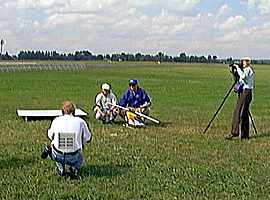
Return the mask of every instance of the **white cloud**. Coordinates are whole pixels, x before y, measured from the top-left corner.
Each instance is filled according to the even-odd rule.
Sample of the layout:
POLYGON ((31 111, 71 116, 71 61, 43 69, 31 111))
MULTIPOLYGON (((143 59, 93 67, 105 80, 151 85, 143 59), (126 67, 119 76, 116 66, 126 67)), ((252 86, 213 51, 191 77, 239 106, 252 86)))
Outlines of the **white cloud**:
POLYGON ((119 8, 139 8, 143 7, 147 9, 150 9, 154 7, 161 9, 165 9, 179 11, 184 11, 189 10, 200 3, 200 0, 171 0, 167 1, 161 0, 126 0, 128 1, 120 0, 17 0, 17 6, 22 9, 32 8, 33 9, 42 9, 49 13, 56 12, 78 12, 76 13, 85 12, 95 12, 103 10, 108 10, 111 8, 119 10, 119 8))
POLYGON ((216 40, 219 42, 231 43, 234 42, 239 41, 239 40, 241 37, 241 33, 236 31, 231 31, 233 32, 226 33, 220 37, 219 36, 216 40))
POLYGON ((229 5, 225 4, 223 5, 219 8, 218 15, 216 16, 221 16, 225 15, 231 11, 231 7, 229 5))
MULTIPOLYGON (((209 52, 225 56, 239 53, 242 47, 241 42, 248 40, 252 47, 252 53, 260 55, 270 55, 270 50, 262 49, 270 40, 270 23, 267 15, 259 15, 255 12, 247 12, 241 16, 243 9, 229 6, 233 0, 228 0, 225 5, 221 2, 209 0, 202 1, 196 0, 126 0, 0 0, 0 19, 1 35, 6 41, 5 49, 14 54, 23 49, 44 50, 54 50, 70 52, 80 49, 88 49, 96 53, 109 53, 125 51, 133 53, 138 51, 146 53, 156 53, 161 50, 173 55, 177 54, 181 51, 185 51, 189 54, 203 54, 209 52), (214 5, 210 7, 204 7, 205 1, 214 5)), ((257 9, 262 13, 266 13, 269 6, 269 1, 255 0, 241 0, 244 9, 243 2, 251 9, 257 9)))
POLYGON ((227 30, 234 29, 238 27, 244 22, 245 22, 246 18, 240 15, 236 15, 238 16, 233 16, 229 17, 226 21, 216 26, 220 29, 223 30, 227 30))
POLYGON ((270 13, 270 0, 248 0, 248 7, 251 8, 258 8, 261 14, 266 14, 270 13))
POLYGON ((147 7, 151 8, 153 6, 157 6, 163 9, 166 9, 180 11, 184 11, 192 9, 195 6, 199 4, 201 0, 171 0, 167 1, 161 0, 128 0, 129 3, 128 4, 138 7, 142 6, 143 7, 147 7))

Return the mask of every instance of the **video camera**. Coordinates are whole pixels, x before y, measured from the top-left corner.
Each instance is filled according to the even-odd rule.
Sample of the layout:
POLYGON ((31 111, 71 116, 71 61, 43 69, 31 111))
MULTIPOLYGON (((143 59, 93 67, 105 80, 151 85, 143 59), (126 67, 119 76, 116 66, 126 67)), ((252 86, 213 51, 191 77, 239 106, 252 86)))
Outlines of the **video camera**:
POLYGON ((232 73, 234 77, 235 81, 238 81, 240 77, 237 71, 237 68, 243 69, 243 67, 241 63, 231 63, 230 65, 229 63, 229 67, 228 65, 230 73, 232 73))

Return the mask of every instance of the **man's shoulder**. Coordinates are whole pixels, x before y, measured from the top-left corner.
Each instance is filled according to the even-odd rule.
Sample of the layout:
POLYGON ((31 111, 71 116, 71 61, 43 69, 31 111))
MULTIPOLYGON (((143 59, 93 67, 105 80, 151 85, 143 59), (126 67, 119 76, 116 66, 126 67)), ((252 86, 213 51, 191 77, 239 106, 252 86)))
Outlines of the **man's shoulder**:
POLYGON ((81 117, 75 116, 74 117, 74 122, 75 120, 78 121, 80 123, 85 123, 85 119, 84 121, 81 117))
POLYGON ((130 89, 126 89, 128 90, 125 90, 124 95, 128 95, 131 94, 131 90, 130 89))
POLYGON ((99 92, 96 96, 96 99, 98 99, 102 97, 103 95, 102 91, 100 94, 99 92))
POLYGON ((143 93, 147 93, 147 92, 144 88, 140 87, 139 90, 140 91, 143 93))
POLYGON ((64 115, 60 116, 55 117, 53 121, 57 121, 62 120, 63 117, 64 119, 64 115))
POLYGON ((109 96, 113 97, 117 97, 116 96, 113 92, 109 94, 111 95, 109 96))

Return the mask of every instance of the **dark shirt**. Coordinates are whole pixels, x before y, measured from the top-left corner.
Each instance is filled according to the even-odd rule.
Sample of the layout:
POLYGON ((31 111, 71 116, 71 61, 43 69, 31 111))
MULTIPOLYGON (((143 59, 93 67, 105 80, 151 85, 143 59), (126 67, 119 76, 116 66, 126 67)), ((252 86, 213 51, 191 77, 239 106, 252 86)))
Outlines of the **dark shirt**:
POLYGON ((146 103, 151 103, 150 98, 146 91, 142 88, 139 88, 139 86, 136 92, 129 89, 125 92, 121 99, 119 103, 120 106, 125 107, 130 107, 137 108, 146 103))

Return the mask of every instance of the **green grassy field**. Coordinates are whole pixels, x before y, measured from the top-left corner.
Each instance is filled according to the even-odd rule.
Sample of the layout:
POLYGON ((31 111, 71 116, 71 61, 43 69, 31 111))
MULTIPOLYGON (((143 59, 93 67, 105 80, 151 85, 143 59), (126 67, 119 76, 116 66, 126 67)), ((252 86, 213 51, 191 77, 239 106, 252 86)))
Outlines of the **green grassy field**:
POLYGON ((129 67, 129 63, 115 64, 111 67, 95 67, 93 62, 93 67, 83 71, 40 71, 30 72, 0 73, 0 124, 0 198, 7 199, 140 199, 270 199, 270 161, 269 157, 270 147, 270 128, 269 124, 270 118, 269 100, 270 96, 270 66, 255 66, 256 72, 256 87, 252 110, 253 115, 259 133, 247 141, 236 140, 228 141, 223 138, 230 132, 232 114, 236 98, 235 94, 231 94, 223 108, 207 133, 203 134, 204 129, 215 112, 232 83, 232 78, 225 65, 177 64, 165 64, 139 63, 135 66, 129 67), (25 122, 16 116, 16 109, 55 109, 59 107, 62 101, 67 99, 72 100, 80 107, 89 112, 88 120, 93 134, 93 141, 84 149, 85 163, 81 172, 81 180, 72 180, 58 176, 55 170, 55 165, 52 161, 39 159, 44 145, 49 142, 47 138, 47 130, 50 125, 50 120, 45 120, 25 122), (150 126, 146 128, 133 130, 124 128, 120 125, 106 126, 94 120, 91 109, 94 103, 94 98, 102 82, 108 81, 112 84, 114 92, 120 97, 127 87, 127 83, 130 78, 138 78, 141 86, 149 92, 153 102, 151 115, 161 120, 162 126, 150 126))

